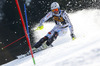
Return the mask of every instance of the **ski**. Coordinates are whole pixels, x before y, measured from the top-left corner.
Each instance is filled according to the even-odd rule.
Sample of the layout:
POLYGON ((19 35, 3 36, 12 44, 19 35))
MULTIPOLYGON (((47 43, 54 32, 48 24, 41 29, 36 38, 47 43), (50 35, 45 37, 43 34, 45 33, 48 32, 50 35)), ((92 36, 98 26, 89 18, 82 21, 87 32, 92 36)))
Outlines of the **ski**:
MULTIPOLYGON (((44 50, 50 48, 54 46, 52 44, 49 46, 46 45, 46 42, 45 42, 41 45, 43 46, 41 46, 34 51, 33 49, 33 52, 34 54, 44 50)), ((29 51, 25 54, 24 54, 17 56, 17 59, 21 59, 30 55, 31 55, 30 51, 29 51)))

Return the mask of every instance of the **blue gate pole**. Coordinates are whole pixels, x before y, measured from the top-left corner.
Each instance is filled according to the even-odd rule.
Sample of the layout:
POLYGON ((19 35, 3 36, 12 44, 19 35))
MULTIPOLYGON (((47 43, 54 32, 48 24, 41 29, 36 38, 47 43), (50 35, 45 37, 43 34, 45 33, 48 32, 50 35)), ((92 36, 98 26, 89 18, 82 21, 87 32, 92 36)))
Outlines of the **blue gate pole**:
POLYGON ((27 16, 26 7, 24 3, 24 7, 25 15, 26 22, 27 32, 29 39, 30 39, 29 33, 28 24, 27 16))

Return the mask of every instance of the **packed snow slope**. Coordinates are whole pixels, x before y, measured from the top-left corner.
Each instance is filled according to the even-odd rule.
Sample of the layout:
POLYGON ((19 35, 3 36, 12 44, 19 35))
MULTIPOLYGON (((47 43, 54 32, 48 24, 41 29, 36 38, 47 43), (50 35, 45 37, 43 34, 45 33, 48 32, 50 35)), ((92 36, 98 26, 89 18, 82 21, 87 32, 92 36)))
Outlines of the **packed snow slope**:
MULTIPOLYGON (((74 32, 76 36, 76 39, 74 40, 72 40, 70 36, 70 32, 68 31, 66 35, 62 36, 59 36, 56 41, 54 41, 53 45, 55 46, 51 48, 49 48, 40 52, 34 54, 34 59, 35 57, 36 64, 35 66, 100 66, 100 21, 99 23, 100 19, 100 10, 94 9, 90 9, 88 10, 76 11, 78 12, 68 14, 70 19, 72 23, 74 28, 74 32)), ((31 56, 31 55, 21 59, 17 59, 13 61, 3 65, 1 66, 34 66, 33 62, 31 56)), ((44 23, 44 29, 39 31, 37 31, 34 33, 37 38, 36 37, 36 42, 42 37, 46 35, 48 31, 50 31, 54 26, 55 25, 54 22, 46 22, 48 23, 44 23)), ((34 29, 33 27, 32 31, 34 29)))

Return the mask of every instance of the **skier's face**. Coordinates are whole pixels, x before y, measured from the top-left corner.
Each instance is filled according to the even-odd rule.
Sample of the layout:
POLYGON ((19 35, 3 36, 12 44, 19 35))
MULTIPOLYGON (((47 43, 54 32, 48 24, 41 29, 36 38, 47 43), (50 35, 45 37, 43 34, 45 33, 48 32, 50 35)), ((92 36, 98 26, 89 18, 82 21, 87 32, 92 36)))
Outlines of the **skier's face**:
POLYGON ((60 12, 58 11, 53 12, 56 14, 57 14, 60 12))
POLYGON ((59 9, 57 8, 58 9, 53 9, 52 12, 55 12, 53 13, 57 14, 59 13, 59 9))

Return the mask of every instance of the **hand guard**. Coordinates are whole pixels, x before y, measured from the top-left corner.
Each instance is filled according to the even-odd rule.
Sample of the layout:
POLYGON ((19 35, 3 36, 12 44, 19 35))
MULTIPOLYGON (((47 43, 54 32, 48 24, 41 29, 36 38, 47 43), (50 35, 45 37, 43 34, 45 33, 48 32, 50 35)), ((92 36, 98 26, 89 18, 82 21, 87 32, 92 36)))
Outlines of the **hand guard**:
POLYGON ((44 28, 43 24, 42 26, 38 26, 36 30, 42 30, 44 28))
POLYGON ((72 40, 75 40, 76 39, 74 34, 73 33, 71 34, 72 40))

